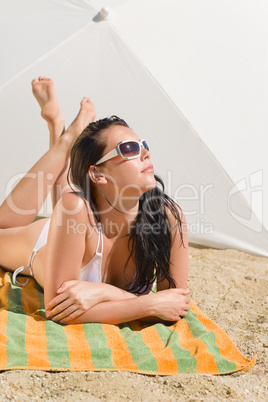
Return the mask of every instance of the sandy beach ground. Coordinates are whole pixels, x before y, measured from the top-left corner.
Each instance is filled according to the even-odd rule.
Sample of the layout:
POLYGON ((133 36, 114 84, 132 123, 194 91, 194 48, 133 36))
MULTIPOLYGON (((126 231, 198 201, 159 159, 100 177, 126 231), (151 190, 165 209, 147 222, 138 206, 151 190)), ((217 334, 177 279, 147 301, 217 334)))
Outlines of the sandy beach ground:
POLYGON ((31 401, 38 400, 55 401, 96 401, 100 400, 119 401, 221 401, 229 400, 250 401, 263 401, 268 400, 268 366, 267 362, 268 342, 267 308, 268 304, 267 293, 268 259, 251 255, 234 250, 220 250, 190 247, 189 287, 192 298, 207 315, 225 330, 245 355, 250 358, 257 354, 256 366, 248 372, 222 376, 205 376, 189 374, 162 377, 156 376, 147 376, 122 372, 67 372, 55 373, 19 370, 0 373, 0 401, 31 401))

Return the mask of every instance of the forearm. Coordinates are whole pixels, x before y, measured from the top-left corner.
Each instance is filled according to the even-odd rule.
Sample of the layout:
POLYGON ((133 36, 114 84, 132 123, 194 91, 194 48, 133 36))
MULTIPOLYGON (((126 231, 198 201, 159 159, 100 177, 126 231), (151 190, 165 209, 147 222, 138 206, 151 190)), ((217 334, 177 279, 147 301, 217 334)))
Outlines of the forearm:
POLYGON ((117 301, 129 299, 135 299, 138 297, 134 294, 129 292, 115 286, 109 284, 103 283, 94 284, 92 283, 93 286, 97 286, 100 293, 103 297, 102 301, 109 302, 113 301, 117 301))
POLYGON ((188 297, 189 291, 182 289, 170 289, 141 296, 137 296, 112 286, 113 285, 100 284, 78 281, 70 281, 62 285, 68 288, 64 292, 60 294, 50 302, 46 309, 46 316, 54 321, 63 324, 100 323, 117 324, 138 319, 148 322, 176 321, 187 314, 190 298, 188 297))
POLYGON ((123 300, 117 300, 100 303, 96 305, 77 318, 69 322, 70 324, 93 323, 93 322, 98 323, 117 324, 142 318, 154 315, 154 311, 151 303, 153 295, 138 296, 140 297, 131 298, 123 300))
POLYGON ((87 298, 91 303, 96 304, 116 300, 123 300, 132 298, 136 298, 137 296, 133 294, 122 289, 116 287, 112 285, 104 283, 96 283, 92 282, 82 281, 72 280, 74 281, 68 281, 63 283, 57 291, 57 295, 50 303, 45 303, 46 309, 50 309, 54 307, 58 304, 67 299, 70 299, 71 303, 77 301, 81 302, 87 298))

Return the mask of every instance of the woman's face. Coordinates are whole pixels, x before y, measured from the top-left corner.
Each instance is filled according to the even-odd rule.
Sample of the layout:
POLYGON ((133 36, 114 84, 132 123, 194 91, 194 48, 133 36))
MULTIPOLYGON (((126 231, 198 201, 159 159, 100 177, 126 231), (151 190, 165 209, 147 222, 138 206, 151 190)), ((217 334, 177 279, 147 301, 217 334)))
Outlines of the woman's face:
MULTIPOLYGON (((141 153, 139 157, 129 160, 124 159, 119 155, 105 162, 97 167, 100 172, 104 174, 109 185, 116 188, 116 190, 121 197, 141 196, 145 192, 152 189, 156 186, 156 181, 154 177, 154 171, 153 166, 150 160, 150 152, 142 147, 141 148, 141 153)), ((102 155, 106 154, 117 146, 119 142, 130 140, 140 141, 141 140, 130 128, 122 126, 112 126, 112 127, 104 131, 103 134, 106 138, 107 145, 102 155)))

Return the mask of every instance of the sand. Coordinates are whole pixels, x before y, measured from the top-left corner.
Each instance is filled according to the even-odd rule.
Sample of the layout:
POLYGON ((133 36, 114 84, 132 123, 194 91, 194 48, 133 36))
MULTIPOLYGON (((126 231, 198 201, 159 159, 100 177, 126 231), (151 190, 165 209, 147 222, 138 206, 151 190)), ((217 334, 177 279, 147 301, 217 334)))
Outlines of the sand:
POLYGON ((38 400, 55 401, 97 401, 101 400, 112 401, 218 401, 232 400, 247 401, 264 401, 268 399, 268 366, 267 362, 268 342, 267 307, 268 303, 267 290, 268 259, 251 255, 234 250, 219 250, 203 248, 190 247, 189 287, 192 298, 205 313, 225 330, 245 355, 250 358, 257 353, 257 359, 255 367, 248 372, 221 376, 205 376, 189 374, 162 377, 156 376, 147 376, 122 372, 70 372, 52 373, 37 371, 15 370, 0 373, 0 401, 31 401, 38 400))

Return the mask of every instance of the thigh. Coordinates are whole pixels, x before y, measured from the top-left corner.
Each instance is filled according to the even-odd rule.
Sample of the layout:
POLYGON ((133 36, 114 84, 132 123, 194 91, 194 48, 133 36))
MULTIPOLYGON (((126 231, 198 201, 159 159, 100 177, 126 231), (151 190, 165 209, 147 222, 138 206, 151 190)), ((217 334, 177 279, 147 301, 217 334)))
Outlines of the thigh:
POLYGON ((19 267, 23 265, 27 265, 29 261, 30 256, 39 235, 47 219, 43 219, 26 226, 4 229, 0 229, 0 265, 6 269, 12 271, 19 267))

